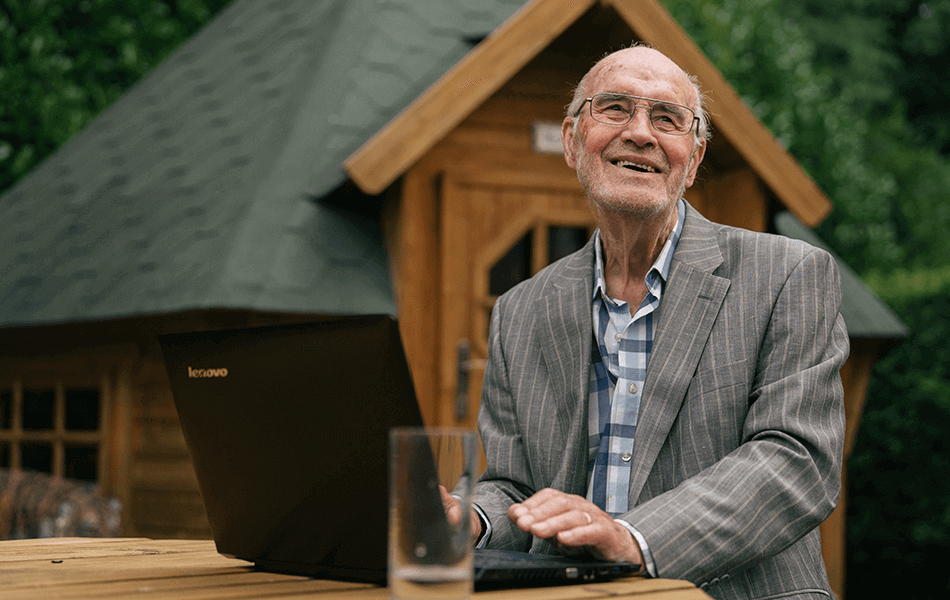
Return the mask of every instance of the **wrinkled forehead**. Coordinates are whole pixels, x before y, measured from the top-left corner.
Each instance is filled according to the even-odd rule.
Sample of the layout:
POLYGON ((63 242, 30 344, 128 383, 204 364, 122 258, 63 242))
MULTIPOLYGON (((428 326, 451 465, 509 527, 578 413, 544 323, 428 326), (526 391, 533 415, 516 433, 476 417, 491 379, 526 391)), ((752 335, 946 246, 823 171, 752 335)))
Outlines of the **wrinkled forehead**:
POLYGON ((660 52, 649 48, 639 47, 619 51, 605 57, 592 68, 584 92, 587 97, 602 92, 614 92, 665 100, 681 104, 698 109, 699 101, 695 88, 686 74, 680 67, 660 52))

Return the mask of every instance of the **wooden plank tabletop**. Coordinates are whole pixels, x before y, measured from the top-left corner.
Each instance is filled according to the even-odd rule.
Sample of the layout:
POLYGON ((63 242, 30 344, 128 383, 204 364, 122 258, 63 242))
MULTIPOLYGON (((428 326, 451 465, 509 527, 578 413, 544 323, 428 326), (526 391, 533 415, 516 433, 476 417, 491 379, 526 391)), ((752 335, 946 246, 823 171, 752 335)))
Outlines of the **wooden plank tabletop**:
MULTIPOLYGON (((176 540, 156 540, 141 538, 102 539, 88 538, 53 538, 47 539, 0 541, 0 595, 5 600, 62 600, 147 598, 151 600, 202 600, 251 598, 288 600, 319 597, 323 600, 387 599, 387 588, 364 584, 323 580, 257 571, 248 562, 219 556, 212 541, 176 540)), ((479 592, 475 597, 496 600, 593 600, 601 598, 635 598, 639 600, 699 600, 709 597, 688 582, 629 578, 607 583, 479 592)))

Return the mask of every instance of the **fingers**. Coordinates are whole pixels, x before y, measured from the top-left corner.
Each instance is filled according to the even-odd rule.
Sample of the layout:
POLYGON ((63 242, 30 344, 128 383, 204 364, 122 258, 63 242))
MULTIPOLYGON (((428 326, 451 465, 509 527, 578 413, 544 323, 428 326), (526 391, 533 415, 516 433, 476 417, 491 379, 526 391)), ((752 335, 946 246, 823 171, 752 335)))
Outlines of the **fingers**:
POLYGON ((574 529, 562 532, 557 535, 557 540, 562 551, 566 548, 577 548, 582 549, 587 553, 603 560, 614 561, 624 561, 638 564, 642 564, 642 555, 639 547, 628 530, 620 524, 612 520, 606 521, 599 521, 592 526, 574 529))
POLYGON ((519 504, 513 505, 509 510, 509 518, 522 530, 531 533, 537 537, 552 538, 563 532, 592 526, 595 520, 602 518, 611 519, 594 505, 581 497, 562 493, 555 490, 546 489, 541 491, 519 504))
POLYGON ((451 525, 456 525, 462 520, 462 513, 461 506, 458 500, 452 496, 450 494, 444 486, 440 485, 439 487, 441 499, 444 507, 447 519, 451 525))
POLYGON ((565 554, 587 553, 606 560, 627 560, 631 562, 639 562, 640 553, 639 548, 628 530, 595 505, 584 498, 549 489, 537 493, 521 503, 513 505, 509 510, 509 518, 519 528, 537 537, 555 541, 565 554))

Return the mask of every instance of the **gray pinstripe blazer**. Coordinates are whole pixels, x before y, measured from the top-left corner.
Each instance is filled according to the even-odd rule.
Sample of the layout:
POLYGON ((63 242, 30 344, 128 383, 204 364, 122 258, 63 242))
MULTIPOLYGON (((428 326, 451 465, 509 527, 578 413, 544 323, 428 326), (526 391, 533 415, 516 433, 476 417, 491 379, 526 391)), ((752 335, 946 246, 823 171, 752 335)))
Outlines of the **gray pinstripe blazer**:
MULTIPOLYGON (((838 502, 844 426, 843 394, 838 372, 850 349, 839 307, 841 298, 838 272, 832 256, 803 242, 712 224, 687 204, 685 224, 657 316, 657 331, 642 397, 629 492, 632 509, 622 517, 644 533, 661 577, 692 580, 716 598, 828 597, 831 593, 820 552, 818 527, 838 502)), ((582 250, 554 264, 502 296, 495 305, 491 323, 489 364, 485 375, 479 425, 489 464, 476 489, 476 501, 492 521, 491 547, 554 553, 553 545, 517 530, 506 518, 507 508, 546 486, 585 496, 587 484, 588 385, 592 346, 591 304, 594 248, 590 241, 582 250)))

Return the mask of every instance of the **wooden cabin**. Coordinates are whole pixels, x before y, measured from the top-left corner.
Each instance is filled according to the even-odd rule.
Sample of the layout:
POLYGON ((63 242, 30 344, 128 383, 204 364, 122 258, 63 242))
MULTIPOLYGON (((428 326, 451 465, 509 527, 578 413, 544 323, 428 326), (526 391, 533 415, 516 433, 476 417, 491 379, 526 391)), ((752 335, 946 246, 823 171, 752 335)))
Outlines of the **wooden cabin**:
MULTIPOLYGON (((397 313, 424 416, 430 424, 475 426, 491 308, 498 294, 586 242, 594 224, 582 190, 559 152, 559 126, 574 85, 601 55, 637 40, 650 43, 700 79, 708 95, 714 136, 688 201, 713 221, 807 239, 821 245, 809 230, 833 209, 827 197, 784 150, 656 0, 496 0, 479 6, 435 0, 394 0, 370 11, 362 2, 238 0, 49 160, 0 198, 0 236, 14 247, 0 261, 0 467, 27 467, 94 481, 124 503, 123 534, 156 537, 206 537, 210 534, 155 339, 157 333, 306 321, 327 313, 397 313)), ((887 345, 905 336, 904 327, 840 260, 852 354, 842 371, 848 413, 848 451, 853 443, 872 366, 887 345)), ((822 530, 826 564, 838 595, 843 593, 845 498, 822 530)))

